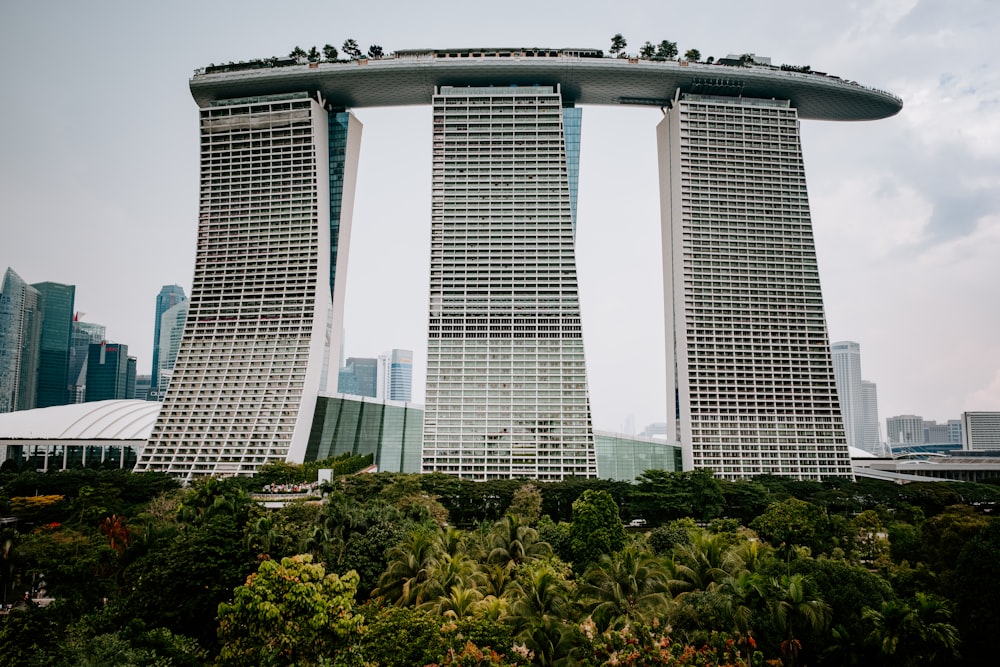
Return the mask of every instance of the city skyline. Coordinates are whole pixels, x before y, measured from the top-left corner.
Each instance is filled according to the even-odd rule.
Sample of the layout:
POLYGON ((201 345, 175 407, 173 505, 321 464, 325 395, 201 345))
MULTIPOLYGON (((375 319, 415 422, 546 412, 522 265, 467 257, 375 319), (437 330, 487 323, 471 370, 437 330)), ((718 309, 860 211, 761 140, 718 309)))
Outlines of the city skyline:
MULTIPOLYGON (((990 287, 1000 281, 991 258, 1000 244, 995 215, 1000 133, 987 115, 999 80, 985 46, 998 11, 986 3, 966 3, 960 12, 942 3, 886 3, 859 12, 819 8, 790 36, 767 24, 759 7, 734 6, 731 26, 705 17, 681 4, 613 9, 574 5, 585 18, 560 26, 544 12, 538 26, 527 28, 514 15, 487 28, 445 21, 433 27, 423 11, 401 28, 353 9, 336 12, 335 30, 322 30, 282 16, 264 25, 235 17, 231 37, 188 25, 184 11, 130 9, 113 21, 114 6, 73 17, 78 8, 65 7, 66 24, 92 26, 84 44, 28 7, 3 8, 4 55, 31 53, 32 70, 56 58, 48 69, 61 93, 75 95, 73 114, 54 113, 45 105, 32 104, 53 84, 30 80, 33 73, 14 73, 4 94, 14 121, 2 136, 11 150, 2 158, 5 242, 0 264, 13 267, 29 283, 52 281, 76 285, 77 308, 108 327, 108 337, 127 343, 144 371, 149 369, 151 333, 144 305, 163 283, 191 284, 197 203, 195 118, 186 83, 192 69, 211 62, 286 54, 294 45, 337 44, 349 36, 393 50, 442 44, 474 46, 528 44, 606 48, 611 32, 623 32, 633 53, 644 40, 670 39, 708 55, 753 52, 891 90, 906 101, 903 114, 886 122, 853 124, 803 123, 802 137, 830 338, 857 340, 866 347, 865 374, 878 380, 882 414, 918 413, 939 420, 1000 406, 999 347, 987 334, 997 328, 990 287), (108 122, 94 115, 124 74, 149 87, 119 97, 130 110, 108 122), (151 18, 186 35, 183 49, 136 30, 126 27, 151 18), (114 259, 106 258, 93 230, 105 236, 138 240, 159 253, 153 262, 134 244, 114 247, 114 259), (909 328, 905 314, 930 303, 957 316, 909 328), (73 208, 71 216, 43 196, 55 183, 73 208), (36 48, 41 43, 72 50, 78 64, 36 48), (135 59, 106 55, 102 41, 140 53, 135 59), (919 369, 909 362, 925 347, 941 353, 919 369), (102 266, 129 273, 129 285, 104 290, 115 278, 102 266), (102 38, 103 25, 115 26, 114 39, 102 38), (662 34, 643 34, 653 25, 663 25, 662 34)), ((660 111, 584 108, 578 243, 584 333, 595 428, 618 424, 630 412, 642 426, 665 417, 662 296, 658 282, 659 237, 653 133, 660 111)), ((365 125, 345 319, 348 357, 402 344, 415 350, 414 389, 422 394, 426 325, 426 252, 429 236, 430 135, 427 109, 365 109, 360 118, 365 125), (365 301, 391 292, 390 315, 365 318, 365 301), (389 285, 400 260, 414 285, 389 285), (412 197, 383 197, 385 182, 397 184, 412 197), (392 198, 414 202, 401 208, 392 198)), ((797 3, 771 3, 770 11, 802 14, 797 3)))

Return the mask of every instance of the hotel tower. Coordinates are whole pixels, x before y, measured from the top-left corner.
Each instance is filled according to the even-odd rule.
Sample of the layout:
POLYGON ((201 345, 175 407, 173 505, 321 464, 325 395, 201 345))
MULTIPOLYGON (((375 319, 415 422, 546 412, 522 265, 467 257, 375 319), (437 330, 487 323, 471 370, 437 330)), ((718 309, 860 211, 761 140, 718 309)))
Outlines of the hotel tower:
POLYGON ((730 479, 766 473, 812 478, 852 474, 829 349, 799 138, 800 119, 872 120, 897 114, 902 102, 889 93, 800 68, 773 67, 765 59, 723 59, 719 65, 611 57, 588 49, 425 49, 354 61, 318 62, 273 59, 203 68, 190 80, 200 111, 201 155, 200 217, 190 311, 162 411, 137 469, 164 471, 187 479, 212 474, 252 475, 268 460, 300 461, 323 446, 310 436, 318 395, 335 387, 347 260, 361 126, 349 110, 368 106, 431 105, 433 110, 430 291, 422 470, 478 479, 594 477, 596 470, 574 247, 581 105, 638 105, 664 117, 658 130, 666 315, 669 444, 683 448, 685 468, 706 467, 730 479))

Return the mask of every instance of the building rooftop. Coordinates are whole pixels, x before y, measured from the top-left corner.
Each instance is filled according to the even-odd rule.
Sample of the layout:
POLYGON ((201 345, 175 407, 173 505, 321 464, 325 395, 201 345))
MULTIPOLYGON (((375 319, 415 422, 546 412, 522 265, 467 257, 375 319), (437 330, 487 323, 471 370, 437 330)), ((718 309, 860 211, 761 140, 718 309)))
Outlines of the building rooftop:
POLYGON ((877 120, 900 112, 903 101, 890 93, 819 72, 793 71, 759 63, 737 66, 670 60, 659 61, 634 58, 607 58, 595 49, 468 49, 399 51, 389 57, 351 61, 299 63, 289 59, 212 66, 197 70, 190 82, 191 94, 202 108, 220 100, 303 92, 319 92, 332 107, 355 108, 430 104, 435 86, 501 86, 560 85, 564 101, 585 105, 638 105, 667 106, 677 92, 790 100, 801 118, 824 120, 877 120))

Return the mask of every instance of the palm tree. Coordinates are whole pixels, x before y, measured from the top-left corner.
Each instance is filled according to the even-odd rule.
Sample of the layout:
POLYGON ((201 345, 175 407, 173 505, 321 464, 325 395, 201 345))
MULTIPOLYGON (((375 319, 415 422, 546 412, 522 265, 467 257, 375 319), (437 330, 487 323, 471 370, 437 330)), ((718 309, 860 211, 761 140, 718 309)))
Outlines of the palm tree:
POLYGON ((878 611, 867 607, 863 612, 863 618, 873 626, 865 641, 888 659, 889 664, 904 667, 921 664, 934 664, 937 658, 947 656, 956 657, 960 640, 957 629, 950 624, 951 612, 944 601, 923 593, 916 593, 913 606, 903 601, 891 600, 882 603, 878 611))
POLYGON ((430 579, 430 571, 437 562, 438 554, 437 540, 426 531, 418 530, 412 533, 406 541, 389 551, 389 565, 379 579, 378 586, 373 592, 373 596, 382 597, 398 606, 410 606, 427 601, 427 583, 430 579))
POLYGON ((529 526, 522 523, 517 516, 508 515, 495 523, 490 533, 488 542, 490 549, 487 555, 487 562, 508 566, 515 567, 529 560, 549 555, 553 552, 547 542, 539 542, 537 531, 529 526))
MULTIPOLYGON (((725 536, 720 534, 711 534, 706 531, 699 529, 690 531, 691 539, 689 543, 675 547, 675 552, 672 575, 689 584, 689 589, 707 591, 715 589, 730 573, 726 568, 727 541, 725 536)), ((678 586, 674 585, 674 591, 678 586)))
POLYGON ((525 580, 515 581, 509 586, 508 595, 512 602, 508 618, 515 631, 519 632, 527 627, 539 623, 544 617, 565 618, 569 610, 569 592, 567 582, 547 563, 526 572, 525 580))
POLYGON ((603 555, 597 564, 591 566, 584 575, 579 597, 597 602, 590 612, 597 626, 601 631, 637 621, 649 623, 656 614, 666 609, 668 588, 666 573, 657 558, 648 552, 630 546, 617 553, 610 555, 603 555))
POLYGON ((786 635, 780 646, 783 661, 788 667, 797 664, 802 648, 801 639, 805 636, 821 632, 827 627, 831 618, 831 609, 825 602, 810 595, 809 589, 809 580, 801 574, 794 574, 772 579, 772 585, 777 597, 771 600, 771 613, 776 626, 786 635))

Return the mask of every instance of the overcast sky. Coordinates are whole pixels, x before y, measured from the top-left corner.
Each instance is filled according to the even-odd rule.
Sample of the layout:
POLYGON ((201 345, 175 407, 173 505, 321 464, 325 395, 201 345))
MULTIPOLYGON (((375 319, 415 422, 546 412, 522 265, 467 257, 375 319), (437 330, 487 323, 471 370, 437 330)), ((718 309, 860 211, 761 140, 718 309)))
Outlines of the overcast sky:
MULTIPOLYGON (((54 281, 77 285, 76 306, 85 320, 107 325, 109 340, 128 344, 142 374, 150 368, 155 296, 163 284, 179 284, 190 292, 196 236, 198 179, 197 109, 187 89, 193 69, 209 64, 286 54, 295 46, 340 45, 348 37, 386 49, 510 46, 607 48, 613 33, 621 32, 634 52, 643 41, 669 39, 709 57, 752 52, 780 63, 806 65, 902 96, 904 111, 889 120, 859 123, 803 122, 802 137, 830 338, 861 343, 863 376, 878 384, 880 418, 910 412, 935 420, 958 418, 964 410, 1000 410, 1000 78, 997 68, 1000 4, 997 0, 769 1, 645 1, 363 2, 185 1, 180 2, 5 0, 0 6, 0 270, 10 265, 28 282, 54 281)), ((586 106, 583 123, 577 253, 594 427, 620 431, 631 414, 637 427, 666 418, 661 254, 654 130, 660 110, 586 106)), ((369 357, 394 347, 415 349, 414 399, 422 402, 426 339, 430 192, 430 110, 417 107, 357 110, 364 127, 348 281, 346 354, 369 357)))

